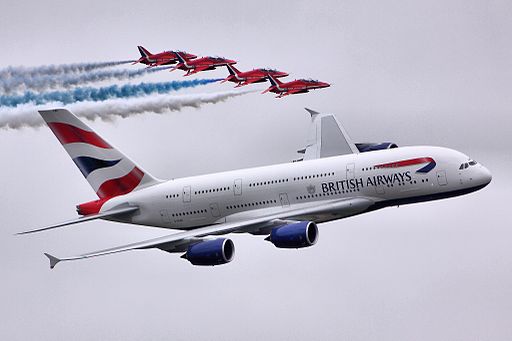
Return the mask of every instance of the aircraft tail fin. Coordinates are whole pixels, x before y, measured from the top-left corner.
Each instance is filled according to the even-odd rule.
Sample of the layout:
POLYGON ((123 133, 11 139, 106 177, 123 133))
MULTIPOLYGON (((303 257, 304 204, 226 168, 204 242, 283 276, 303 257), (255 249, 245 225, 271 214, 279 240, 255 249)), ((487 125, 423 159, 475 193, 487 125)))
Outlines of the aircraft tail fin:
POLYGON ((137 46, 139 51, 141 55, 141 57, 147 58, 152 55, 149 51, 142 46, 137 46))
POLYGON ((273 86, 278 86, 282 84, 284 84, 276 78, 275 78, 270 74, 268 74, 268 78, 270 82, 272 85, 273 86))
POLYGON ((240 73, 240 71, 230 64, 226 64, 226 68, 227 67, 230 74, 230 75, 234 76, 240 73))
POLYGON ((65 109, 40 110, 39 112, 42 117, 91 186, 99 198, 109 198, 121 195, 161 182, 152 176, 119 151, 113 147, 73 114, 65 109))
POLYGON ((175 53, 177 60, 178 58, 179 63, 186 63, 186 62, 185 58, 180 54, 182 53, 178 51, 176 52, 175 53))

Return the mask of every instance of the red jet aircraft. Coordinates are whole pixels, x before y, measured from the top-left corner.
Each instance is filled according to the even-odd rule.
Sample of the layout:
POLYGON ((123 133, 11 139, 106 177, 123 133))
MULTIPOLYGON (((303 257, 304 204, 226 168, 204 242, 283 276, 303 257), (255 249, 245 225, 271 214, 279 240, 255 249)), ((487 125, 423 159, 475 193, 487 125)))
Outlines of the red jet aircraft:
POLYGON ((309 92, 309 90, 325 88, 331 85, 328 83, 312 80, 300 79, 285 83, 281 82, 277 79, 272 76, 273 75, 268 75, 268 78, 272 85, 261 93, 272 92, 278 94, 275 98, 280 98, 289 95, 296 94, 305 93, 309 92))
POLYGON ((192 60, 189 59, 184 55, 180 52, 175 52, 176 56, 179 61, 177 65, 170 70, 173 71, 179 69, 188 72, 183 76, 188 76, 199 72, 216 69, 218 67, 230 64, 236 64, 236 61, 220 57, 204 57, 192 60))
MULTIPOLYGON (((142 57, 140 58, 131 65, 141 63, 147 65, 149 67, 153 67, 157 66, 175 64, 178 60, 176 57, 176 51, 165 51, 160 53, 154 54, 150 53, 148 50, 141 46, 137 46, 139 51, 142 57)), ((180 52, 184 57, 188 59, 193 59, 198 57, 194 55, 184 52, 180 52)))
POLYGON ((221 82, 222 83, 229 81, 229 82, 238 83, 236 87, 244 86, 249 84, 265 82, 270 74, 275 78, 285 77, 288 76, 288 73, 275 70, 269 69, 260 68, 245 72, 241 72, 233 66, 229 64, 225 64, 230 74, 230 75, 221 82))

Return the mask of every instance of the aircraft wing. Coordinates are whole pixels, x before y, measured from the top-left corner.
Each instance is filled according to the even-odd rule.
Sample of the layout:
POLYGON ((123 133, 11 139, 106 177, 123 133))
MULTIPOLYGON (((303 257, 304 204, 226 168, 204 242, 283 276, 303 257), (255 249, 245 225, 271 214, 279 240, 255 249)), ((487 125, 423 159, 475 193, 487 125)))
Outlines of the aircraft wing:
POLYGON ((170 59, 161 59, 157 60, 154 64, 154 66, 160 66, 165 65, 165 64, 170 62, 172 60, 170 59))
POLYGON ((248 79, 240 84, 240 86, 244 86, 249 85, 262 80, 266 78, 265 77, 262 77, 258 78, 252 78, 248 79))
POLYGON ((202 65, 204 66, 199 66, 194 69, 194 70, 189 73, 189 75, 194 74, 199 72, 204 71, 210 68, 212 66, 210 65, 202 65))
POLYGON ((320 203, 317 205, 296 209, 291 208, 290 210, 246 220, 229 222, 176 233, 165 236, 120 246, 75 256, 59 258, 46 253, 45 254, 49 259, 51 268, 61 261, 77 260, 138 249, 158 248, 167 251, 172 251, 177 248, 195 242, 200 238, 205 236, 227 234, 233 232, 250 232, 259 230, 280 222, 284 219, 293 219, 310 218, 322 214, 341 214, 350 215, 362 212, 368 208, 374 203, 371 199, 362 197, 357 197, 348 199, 334 200, 320 203))
POLYGON ((332 114, 322 114, 307 108, 305 109, 310 113, 312 122, 306 147, 298 152, 304 154, 304 160, 315 159, 350 154, 357 154, 359 151, 346 132, 343 127, 332 114))
POLYGON ((279 97, 282 97, 290 95, 304 92, 308 92, 307 90, 301 89, 291 89, 293 90, 289 90, 279 95, 279 97))

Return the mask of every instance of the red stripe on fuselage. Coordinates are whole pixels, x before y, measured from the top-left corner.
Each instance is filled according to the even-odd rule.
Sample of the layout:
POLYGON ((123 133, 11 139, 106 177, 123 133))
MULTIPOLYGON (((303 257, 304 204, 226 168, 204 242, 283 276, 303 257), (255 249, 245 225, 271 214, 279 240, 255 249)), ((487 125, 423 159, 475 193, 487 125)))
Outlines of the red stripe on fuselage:
POLYGON ((131 172, 124 176, 120 178, 108 180, 101 185, 96 194, 101 198, 108 198, 117 196, 125 194, 130 192, 138 186, 143 178, 144 174, 139 168, 135 167, 131 172))
POLYGON ((76 143, 80 142, 90 144, 102 148, 112 148, 111 146, 94 132, 86 131, 77 127, 65 123, 55 122, 51 122, 47 124, 62 144, 76 143))
POLYGON ((418 158, 412 159, 393 162, 384 164, 377 165, 374 167, 379 168, 393 168, 409 166, 414 165, 421 164, 435 161, 430 157, 421 157, 423 158, 418 158))

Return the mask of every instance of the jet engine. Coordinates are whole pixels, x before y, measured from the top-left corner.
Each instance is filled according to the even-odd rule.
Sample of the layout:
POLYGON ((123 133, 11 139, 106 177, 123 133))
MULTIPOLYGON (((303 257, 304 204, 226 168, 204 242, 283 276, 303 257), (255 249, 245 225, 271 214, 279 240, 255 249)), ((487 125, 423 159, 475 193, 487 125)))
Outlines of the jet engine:
POLYGON ((269 236, 265 240, 272 242, 277 248, 300 248, 312 246, 318 241, 318 229, 316 223, 309 221, 301 221, 299 222, 293 223, 274 228, 269 236))
POLYGON ((218 239, 203 241, 189 246, 186 253, 180 257, 186 259, 194 265, 211 265, 209 266, 224 264, 230 262, 234 257, 234 250, 235 252, 234 244, 231 239, 220 238, 218 239))
POLYGON ((357 148, 360 152, 366 152, 378 150, 390 149, 394 148, 398 148, 398 145, 394 143, 390 142, 384 142, 382 143, 357 143, 355 144, 357 148))

